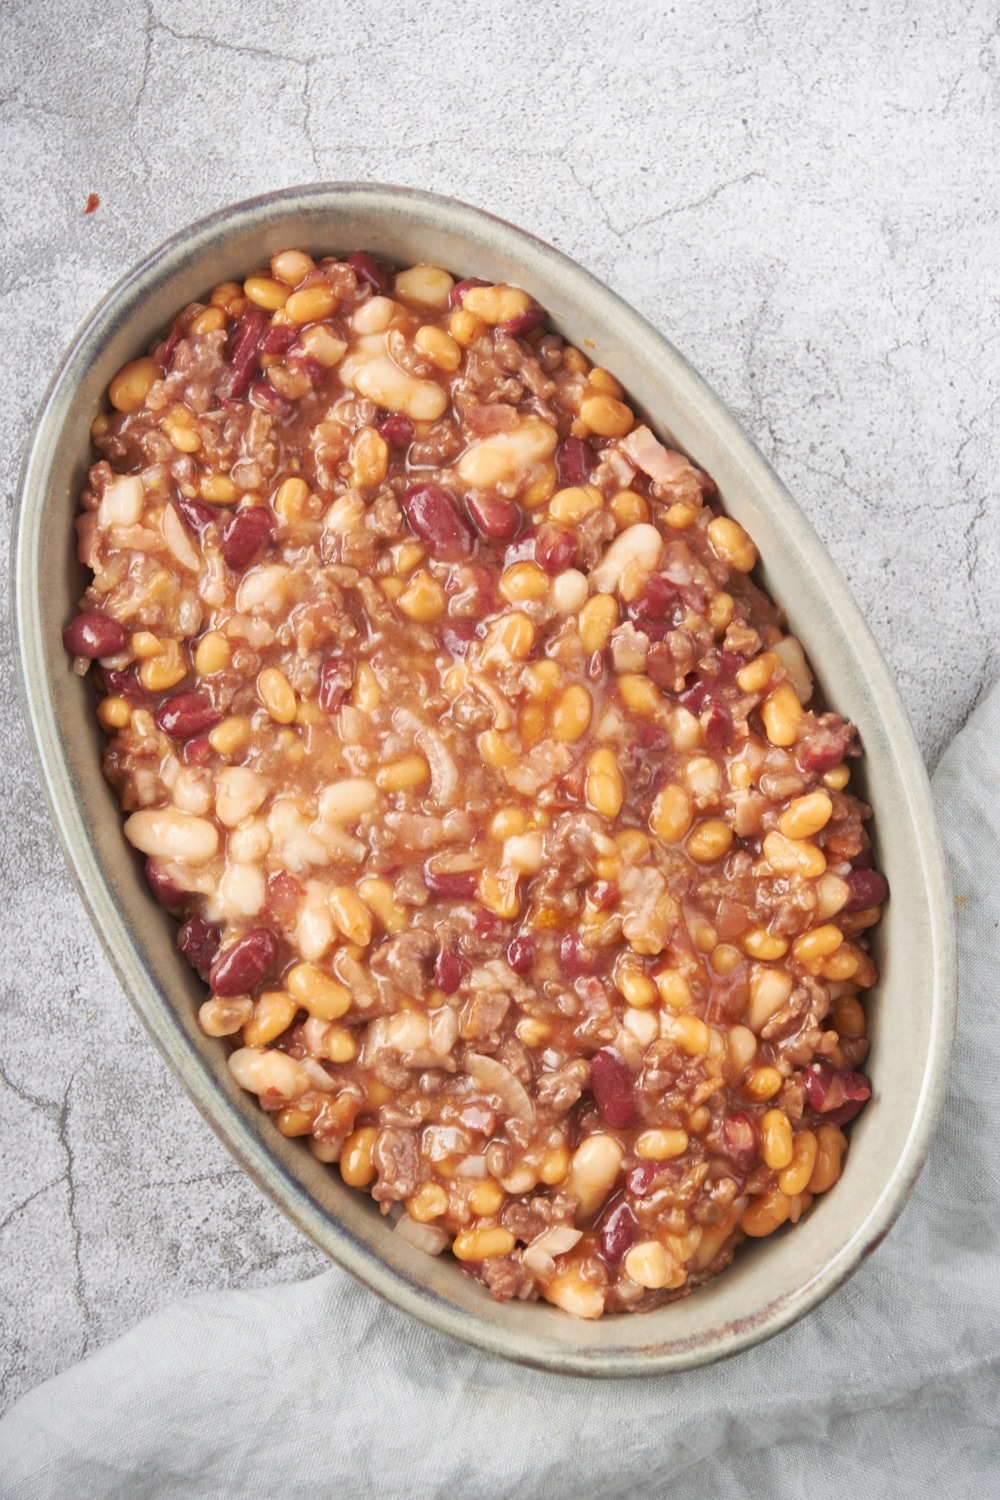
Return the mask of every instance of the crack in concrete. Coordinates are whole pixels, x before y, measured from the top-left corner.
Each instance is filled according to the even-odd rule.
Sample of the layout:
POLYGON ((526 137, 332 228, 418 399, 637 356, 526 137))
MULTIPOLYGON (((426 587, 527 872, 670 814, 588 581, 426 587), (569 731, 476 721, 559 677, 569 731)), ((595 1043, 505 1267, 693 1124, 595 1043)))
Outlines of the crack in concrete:
POLYGON ((986 624, 983 618, 981 604, 976 586, 976 576, 980 563, 980 547, 979 526, 987 517, 987 497, 982 495, 976 505, 976 510, 965 531, 966 564, 967 578, 970 588, 972 610, 978 625, 983 629, 986 624))
POLYGON ((305 74, 303 82, 302 98, 304 109, 303 131, 309 148, 314 171, 318 179, 322 175, 318 151, 313 133, 312 122, 312 75, 313 61, 305 63, 305 74))
POLYGON ((138 88, 132 105, 131 116, 135 117, 144 98, 148 81, 152 52, 152 35, 156 22, 151 0, 145 0, 145 18, 143 28, 143 64, 138 88))
POLYGON ((62 1183, 66 1188, 67 1217, 71 1234, 74 1269, 73 1296, 82 1318, 80 1355, 87 1353, 90 1345, 93 1316, 86 1296, 81 1247, 81 1232, 77 1217, 77 1187, 74 1174, 74 1155, 69 1133, 70 1096, 76 1073, 71 1075, 60 1102, 40 1098, 20 1086, 0 1064, 0 1080, 13 1095, 40 1113, 55 1126, 56 1137, 65 1159, 65 1169, 53 1179, 27 1196, 0 1224, 0 1230, 6 1228, 13 1218, 39 1196, 62 1183))
POLYGON ((766 319, 771 311, 776 281, 786 268, 771 260, 762 269, 762 274, 757 279, 761 294, 760 301, 748 325, 745 362, 747 382, 753 416, 753 425, 756 435, 765 430, 771 444, 770 458, 782 444, 774 429, 771 414, 771 404, 762 400, 758 387, 757 368, 760 341, 766 319))
POLYGON ((622 234, 612 221, 603 201, 592 184, 581 176, 571 158, 567 158, 565 164, 574 183, 591 198, 597 209, 599 215, 610 234, 616 239, 621 240, 622 234))
POLYGON ((824 478, 845 489, 854 496, 867 508, 872 508, 873 502, 871 495, 866 491, 851 484, 846 480, 843 473, 825 469, 810 463, 796 456, 796 464, 807 472, 817 477, 824 478))
POLYGON ((85 1292, 85 1278, 81 1250, 81 1233, 78 1221, 76 1200, 77 1190, 74 1175, 74 1156, 69 1134, 70 1104, 71 1093, 76 1074, 70 1076, 58 1114, 57 1131, 59 1143, 66 1157, 67 1165, 61 1180, 65 1180, 67 1192, 67 1212, 72 1238, 72 1254, 74 1269, 73 1295, 83 1319, 82 1338, 80 1357, 88 1354, 91 1342, 92 1314, 85 1292))
POLYGON ((766 174, 757 169, 753 169, 722 182, 698 199, 672 206, 648 217, 637 220, 622 231, 623 236, 630 235, 637 230, 648 227, 665 219, 696 210, 713 201, 731 188, 746 184, 753 180, 769 181, 766 174))
POLYGON ((241 1168, 235 1167, 230 1169, 221 1168, 213 1172, 197 1174, 189 1178, 175 1179, 142 1180, 142 1189, 181 1188, 206 1183, 212 1183, 221 1187, 227 1180, 243 1180, 244 1174, 241 1168))
POLYGON ((178 42, 192 42, 217 50, 230 52, 238 56, 291 64, 297 67, 308 67, 310 61, 326 60, 334 61, 334 54, 314 53, 309 60, 264 48, 235 42, 200 32, 187 33, 178 31, 161 20, 153 18, 154 29, 162 31, 178 42))
POLYGON ((289 65, 301 72, 300 100, 303 114, 302 133, 307 144, 314 173, 319 180, 322 176, 322 165, 314 131, 313 68, 319 61, 333 61, 332 54, 319 52, 305 58, 267 48, 239 43, 198 31, 192 32, 179 31, 156 16, 151 3, 147 0, 144 45, 144 59, 141 79, 132 113, 133 119, 145 92, 149 72, 154 32, 161 32, 176 42, 200 45, 214 50, 229 52, 239 57, 252 58, 289 65))
POLYGON ((52 1179, 41 1187, 36 1189, 12 1208, 0 1222, 0 1234, 4 1231, 30 1204, 63 1181, 63 1176, 59 1175, 52 1179))
POLYGON ((581 176, 572 159, 567 158, 565 164, 575 184, 592 199, 605 226, 616 239, 624 240, 637 231, 683 213, 694 211, 713 201, 726 191, 756 179, 767 181, 766 174, 758 169, 753 169, 720 183, 699 198, 667 207, 652 214, 638 219, 620 228, 616 226, 600 195, 590 181, 581 176))
POLYGON ((8 1074, 1 1062, 0 1065, 0 1081, 18 1098, 23 1102, 38 1109, 50 1119, 56 1119, 59 1106, 53 1101, 36 1097, 20 1087, 8 1074))

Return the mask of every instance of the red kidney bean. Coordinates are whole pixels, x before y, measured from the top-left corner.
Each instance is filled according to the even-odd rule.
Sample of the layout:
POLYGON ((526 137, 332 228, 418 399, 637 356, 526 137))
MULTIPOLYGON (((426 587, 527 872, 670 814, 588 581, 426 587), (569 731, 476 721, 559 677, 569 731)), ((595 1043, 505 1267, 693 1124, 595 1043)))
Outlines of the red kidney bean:
POLYGON ((507 922, 488 909, 478 904, 474 909, 474 926, 478 935, 490 941, 495 941, 500 939, 504 932, 507 922))
POLYGON ((845 1102, 837 1108, 824 1113, 822 1122, 838 1126, 848 1123, 856 1117, 866 1105, 871 1095, 870 1085, 863 1075, 853 1073, 844 1076, 845 1102))
POLYGON ((573 565, 579 552, 579 542, 577 536, 568 529, 555 526, 541 527, 535 537, 534 559, 545 572, 554 575, 562 572, 573 565))
POLYGON ((819 1059, 803 1071, 803 1078, 806 1097, 810 1106, 823 1117, 823 1122, 837 1125, 848 1122, 861 1111, 871 1094, 869 1081, 862 1074, 837 1070, 827 1059, 819 1059))
POLYGON ((208 526, 216 522, 217 518, 211 507, 198 499, 178 494, 174 498, 175 507, 188 526, 201 538, 208 526))
POLYGON ((630 1169, 626 1176, 626 1185, 630 1195, 641 1199, 648 1195, 658 1174, 658 1168, 656 1164, 647 1161, 630 1169))
MULTIPOLYGON (((803 1071, 803 1081, 806 1097, 811 1107, 818 1112, 823 1112, 829 1094, 837 1077, 837 1071, 832 1063, 825 1059, 818 1059, 803 1071)), ((830 1103, 831 1109, 840 1102, 839 1098, 830 1103)))
POLYGON ((129 641, 129 633, 121 623, 110 616, 99 611, 91 611, 77 615, 63 631, 63 642, 66 650, 74 655, 92 660, 102 657, 112 657, 125 649, 129 641))
POLYGON ((196 766, 203 766, 207 764, 213 753, 209 739, 205 737, 196 737, 187 741, 184 746, 184 757, 188 764, 196 766))
POLYGON ((281 355, 287 352, 298 339, 298 330, 290 326, 271 323, 258 345, 260 354, 281 355))
POLYGON ((706 742, 716 748, 725 748, 728 744, 732 735, 732 721, 729 712, 718 704, 713 704, 710 710, 704 728, 706 742))
POLYGON ((146 859, 144 868, 147 881, 154 896, 166 908, 175 908, 181 906, 187 897, 187 893, 179 887, 162 871, 154 858, 150 857, 146 859))
POLYGON ((432 869, 429 864, 424 866, 423 875, 424 882, 431 894, 450 899, 461 900, 474 898, 479 878, 474 871, 449 871, 439 872, 432 869))
POLYGON ((685 678, 684 687, 678 695, 678 700, 693 713, 697 715, 702 712, 710 698, 710 692, 706 683, 698 677, 697 673, 688 673, 685 678))
POLYGON ((313 386, 318 385, 326 374, 326 368, 317 360, 306 353, 289 355, 288 363, 307 377, 313 386))
POLYGON ((750 1116, 743 1112, 738 1112, 726 1117, 722 1125, 722 1145, 724 1153, 741 1174, 745 1174, 757 1156, 759 1148, 756 1128, 750 1116))
POLYGON ((254 381, 250 387, 249 398, 252 404, 282 419, 287 419, 295 412, 295 404, 276 390, 266 377, 254 381))
POLYGON ((218 712, 205 692, 196 691, 178 694, 163 703, 156 713, 156 722, 162 730, 177 739, 188 740, 205 733, 220 722, 222 715, 218 712))
POLYGON ((501 330, 506 336, 517 337, 524 336, 542 323, 545 317, 545 311, 536 304, 531 306, 524 312, 501 326, 501 330))
POLYGON ((235 400, 245 396, 250 387, 257 365, 259 345, 270 325, 267 317, 259 308, 249 308, 238 321, 227 343, 226 358, 233 370, 228 395, 235 400))
POLYGON ((636 1122, 637 1115, 632 1074, 624 1060, 615 1049, 605 1047, 596 1052, 590 1062, 590 1088, 603 1120, 614 1129, 628 1128, 636 1122))
POLYGON ((278 938, 270 928, 258 927, 252 929, 222 951, 216 959, 211 969, 211 988, 213 993, 225 998, 249 992, 266 977, 275 962, 279 947, 278 938))
POLYGON ((103 667, 96 668, 99 684, 107 693, 127 698, 133 707, 150 709, 154 708, 157 700, 156 695, 149 692, 144 688, 138 675, 137 667, 133 665, 123 672, 116 671, 103 667))
POLYGON ((185 922, 178 932, 177 943, 179 949, 194 969, 207 981, 211 967, 217 955, 221 938, 221 928, 205 921, 203 917, 195 915, 185 922))
POLYGON ((261 506, 239 512, 226 523, 222 531, 221 548, 226 564, 235 571, 243 571, 257 561, 266 550, 271 539, 273 528, 273 517, 269 508, 261 506))
POLYGON ((442 486, 432 483, 409 487, 400 498, 400 505, 412 530, 427 546, 433 557, 442 561, 458 561, 472 554, 474 543, 474 534, 469 524, 462 515, 452 494, 442 486))
POLYGON ((851 741, 851 733, 848 727, 842 724, 827 724, 822 718, 807 726, 807 736, 796 752, 799 763, 804 770, 821 772, 830 770, 844 759, 851 741))
POLYGON ((364 282, 371 286, 375 295, 384 295, 390 290, 389 278, 382 272, 372 256, 366 251, 355 251, 347 257, 347 263, 354 271, 359 283, 364 282))
POLYGON ((586 947, 578 933, 566 933, 560 942, 559 955, 560 963, 566 973, 573 977, 596 974, 603 964, 600 956, 586 947))
POLYGON ((847 913, 865 910, 883 904, 889 893, 888 883, 883 875, 875 869, 855 867, 843 878, 851 891, 850 896, 842 911, 847 913))
POLYGON ((183 331, 180 325, 175 325, 171 330, 163 346, 159 362, 165 374, 169 370, 178 345, 183 335, 183 331))
POLYGON ((468 964, 458 955, 448 948, 442 947, 437 956, 434 969, 434 983, 447 995, 453 994, 458 988, 468 970, 468 964))
POLYGON ((450 302, 453 307, 459 307, 463 304, 466 293, 475 288, 489 286, 493 283, 474 277, 465 279, 455 284, 450 293, 450 302))
POLYGON ((521 522, 521 513, 514 504, 489 493, 468 496, 466 502, 475 524, 484 535, 501 540, 508 540, 516 535, 521 522))
POLYGON ((572 435, 565 438, 557 450, 556 459, 560 485, 564 487, 578 486, 586 483, 593 468, 594 458, 593 449, 582 439, 572 435))
POLYGON ((332 657, 323 662, 320 671, 318 699, 321 710, 329 715, 338 711, 353 683, 353 667, 348 659, 332 657))
POLYGON ((678 613, 682 613, 680 593, 678 589, 671 581, 659 574, 654 573, 649 579, 640 595, 629 607, 629 615, 635 619, 650 619, 674 622, 678 613))
POLYGON ((863 850, 851 860, 852 866, 857 869, 862 869, 871 870, 875 868, 875 864, 874 851, 870 848, 863 850))
POLYGON ((599 1223, 602 1253, 606 1261, 612 1265, 617 1265, 634 1243, 639 1231, 638 1221, 627 1201, 619 1196, 604 1212, 599 1223))
POLYGON ((529 972, 534 962, 535 954, 535 945, 534 938, 529 934, 522 934, 511 941, 507 948, 506 953, 507 962, 512 970, 519 975, 523 975, 529 972))
POLYGON ((377 429, 390 447, 397 450, 407 450, 415 438, 415 428, 413 422, 406 416, 402 414, 390 414, 377 423, 377 429))

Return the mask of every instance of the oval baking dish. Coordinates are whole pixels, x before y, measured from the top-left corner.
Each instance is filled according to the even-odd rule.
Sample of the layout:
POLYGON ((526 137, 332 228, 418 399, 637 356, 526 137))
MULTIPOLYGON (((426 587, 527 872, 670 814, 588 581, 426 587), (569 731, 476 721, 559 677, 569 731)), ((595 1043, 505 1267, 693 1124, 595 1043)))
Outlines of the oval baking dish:
POLYGON ((120 978, 156 1041, 202 1112, 261 1187, 317 1244, 374 1290, 441 1330, 495 1353, 555 1370, 607 1375, 651 1373, 707 1362, 765 1338, 801 1315, 849 1275, 898 1214, 929 1146, 946 1085, 954 1007, 949 888, 921 758, 887 668, 845 585, 810 527, 737 423, 672 347, 621 300, 557 252, 506 224, 452 201, 402 189, 338 185, 296 189, 238 206, 184 230, 146 260, 110 294, 73 343, 38 417, 24 470, 17 524, 15 609, 22 691, 45 789, 76 882, 120 978), (826 700, 857 725, 865 754, 859 788, 878 808, 879 861, 894 893, 875 943, 881 978, 871 1021, 873 1102, 855 1126, 843 1182, 790 1234, 742 1248, 732 1268, 685 1300, 640 1316, 581 1324, 543 1303, 497 1305, 449 1259, 432 1260, 393 1234, 374 1203, 349 1189, 298 1142, 280 1137, 226 1069, 225 1048, 201 1032, 196 1017, 201 987, 174 947, 174 925, 155 904, 125 847, 115 800, 100 773, 100 741, 89 688, 69 671, 60 636, 85 583, 74 553, 72 523, 89 453, 89 428, 112 374, 140 353, 180 306, 291 244, 319 254, 361 248, 401 266, 423 261, 525 287, 547 311, 552 326, 614 372, 662 438, 684 451, 715 478, 726 510, 750 532, 761 551, 760 577, 808 651, 826 700))

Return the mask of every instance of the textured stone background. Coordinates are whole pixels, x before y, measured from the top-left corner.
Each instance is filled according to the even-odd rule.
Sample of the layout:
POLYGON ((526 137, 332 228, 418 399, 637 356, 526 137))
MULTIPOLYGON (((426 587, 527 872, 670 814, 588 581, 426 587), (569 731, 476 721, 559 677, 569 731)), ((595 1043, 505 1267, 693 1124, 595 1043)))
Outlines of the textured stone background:
MULTIPOLYGON (((894 670, 930 765, 997 673, 1000 620, 998 229, 1000 14, 993 0, 743 3, 695 0, 615 6, 583 0, 462 0, 242 5, 233 0, 6 2, 0 58, 0 311, 7 347, 0 387, 1 547, 6 550, 18 468, 34 411, 66 343, 98 298, 140 257, 188 220, 243 197, 306 181, 364 179, 408 184, 454 195, 507 217, 557 245, 613 286, 671 338, 734 409, 801 502, 847 576, 894 670), (82 216, 90 191, 101 195, 99 212, 82 216)), ((0 1404, 107 1341, 168 1300, 203 1288, 256 1285, 316 1273, 325 1262, 244 1180, 165 1070, 113 978, 66 873, 38 791, 18 710, 5 634, 0 704, 2 927, 0 1039, 0 1404)))

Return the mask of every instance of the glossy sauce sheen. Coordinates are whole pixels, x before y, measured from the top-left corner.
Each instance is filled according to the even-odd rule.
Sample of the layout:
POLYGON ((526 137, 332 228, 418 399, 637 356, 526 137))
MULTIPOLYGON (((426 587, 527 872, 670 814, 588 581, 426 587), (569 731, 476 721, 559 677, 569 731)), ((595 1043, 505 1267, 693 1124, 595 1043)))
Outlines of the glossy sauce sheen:
POLYGON ((863 824, 871 811, 848 792, 854 730, 816 701, 803 653, 750 577, 757 553, 745 531, 720 513, 712 479, 637 423, 618 382, 550 332, 528 293, 419 266, 397 273, 363 252, 319 263, 291 250, 180 312, 165 336, 113 380, 78 523, 81 558, 95 578, 64 638, 80 672, 95 666, 108 742, 104 764, 155 895, 181 922, 178 945, 211 988, 200 1021, 231 1047, 230 1068, 276 1123, 391 1212, 397 1232, 430 1254, 449 1250, 499 1298, 545 1298, 579 1317, 645 1309, 684 1294, 726 1266, 740 1240, 794 1221, 840 1177, 847 1123, 867 1101, 864 993, 877 978, 865 940, 887 894, 863 824))

